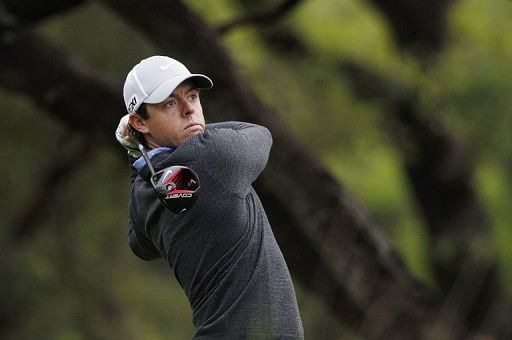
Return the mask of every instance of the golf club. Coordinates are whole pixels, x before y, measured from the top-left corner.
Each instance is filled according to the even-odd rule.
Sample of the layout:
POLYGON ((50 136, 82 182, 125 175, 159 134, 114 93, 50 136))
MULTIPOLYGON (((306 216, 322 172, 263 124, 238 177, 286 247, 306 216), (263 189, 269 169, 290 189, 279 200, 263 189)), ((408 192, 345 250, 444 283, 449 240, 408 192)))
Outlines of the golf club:
POLYGON ((187 167, 179 165, 169 166, 157 172, 156 173, 144 146, 144 139, 142 135, 129 124, 128 129, 135 140, 150 171, 151 175, 150 182, 159 199, 166 208, 172 212, 178 214, 184 213, 194 205, 197 199, 200 186, 197 174, 191 169, 187 167))

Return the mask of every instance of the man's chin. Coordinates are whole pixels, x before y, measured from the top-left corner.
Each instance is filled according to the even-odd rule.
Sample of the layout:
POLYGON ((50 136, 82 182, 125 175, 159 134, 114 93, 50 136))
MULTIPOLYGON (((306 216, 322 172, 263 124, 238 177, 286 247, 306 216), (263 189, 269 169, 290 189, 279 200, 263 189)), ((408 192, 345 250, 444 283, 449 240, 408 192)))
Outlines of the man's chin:
POLYGON ((203 132, 204 134, 204 130, 202 129, 193 129, 195 130, 191 131, 189 135, 190 137, 202 134, 203 132))
POLYGON ((197 135, 204 133, 204 131, 199 129, 191 131, 183 138, 183 143, 187 141, 189 139, 197 135))

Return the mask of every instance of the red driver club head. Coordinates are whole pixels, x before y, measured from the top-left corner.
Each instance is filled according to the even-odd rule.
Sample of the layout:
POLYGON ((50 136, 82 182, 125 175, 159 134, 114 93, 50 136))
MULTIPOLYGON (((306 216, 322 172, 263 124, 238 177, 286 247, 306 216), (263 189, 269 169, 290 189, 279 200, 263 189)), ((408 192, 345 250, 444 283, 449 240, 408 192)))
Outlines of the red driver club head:
POLYGON ((151 178, 151 183, 159 198, 163 205, 169 210, 177 214, 180 214, 187 211, 193 206, 197 199, 200 186, 197 174, 191 169, 184 166, 177 165, 165 168, 155 173, 151 178))

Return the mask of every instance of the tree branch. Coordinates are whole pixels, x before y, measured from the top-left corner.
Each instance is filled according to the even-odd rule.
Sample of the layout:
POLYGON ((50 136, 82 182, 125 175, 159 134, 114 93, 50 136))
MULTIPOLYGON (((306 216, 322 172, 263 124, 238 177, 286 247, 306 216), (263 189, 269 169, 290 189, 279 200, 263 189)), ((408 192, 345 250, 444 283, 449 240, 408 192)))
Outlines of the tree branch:
POLYGON ((447 22, 447 13, 455 0, 440 0, 433 2, 429 0, 418 0, 414 1, 406 0, 369 0, 370 3, 380 10, 380 12, 387 16, 389 22, 394 33, 394 37, 401 48, 414 52, 419 56, 424 56, 439 51, 443 46, 446 40, 447 22))
POLYGON ((12 24, 25 25, 32 25, 48 17, 70 9, 82 4, 85 3, 85 0, 55 0, 51 1, 41 0, 2 0, 0 3, 0 15, 11 20, 12 24))
POLYGON ((251 12, 246 13, 235 19, 231 21, 220 26, 218 30, 220 34, 224 34, 233 29, 240 26, 247 25, 260 25, 270 23, 278 20, 289 13, 291 11, 302 1, 300 0, 283 0, 280 4, 273 8, 259 11, 251 12))
POLYGON ((118 98, 119 88, 123 88, 120 81, 116 82, 106 78, 80 61, 64 54, 35 34, 27 30, 17 30, 0 23, 0 84, 7 89, 23 92, 31 97, 39 106, 44 108, 53 115, 74 130, 86 133, 92 138, 111 141, 111 137, 118 123, 119 118, 125 111, 122 99, 118 98), (91 124, 91 111, 94 115, 94 124, 91 124))
POLYGON ((498 276, 495 261, 482 256, 473 251, 474 243, 485 237, 489 229, 488 218, 478 199, 473 187, 474 168, 469 156, 461 146, 432 115, 426 116, 421 114, 415 89, 407 89, 404 85, 391 81, 380 75, 354 63, 342 63, 341 68, 351 80, 356 94, 365 100, 374 99, 384 103, 391 118, 388 122, 389 133, 403 155, 405 166, 420 212, 425 218, 432 240, 432 260, 437 276, 436 278, 445 300, 445 305, 455 309, 470 330, 476 331, 492 318, 500 319, 494 325, 493 334, 499 334, 510 331, 508 325, 510 321, 502 315, 490 315, 492 309, 509 309, 508 302, 504 299, 505 293, 498 276), (442 258, 438 254, 441 246, 452 248, 451 256, 442 258))
POLYGON ((35 192, 31 194, 29 203, 27 209, 17 218, 13 224, 12 233, 15 241, 19 242, 29 237, 34 231, 44 211, 48 208, 48 204, 56 194, 60 183, 69 178, 69 176, 81 166, 83 165, 83 161, 90 154, 92 149, 89 145, 82 143, 78 150, 74 150, 74 152, 64 160, 59 162, 51 169, 47 172, 41 185, 37 186, 35 192))

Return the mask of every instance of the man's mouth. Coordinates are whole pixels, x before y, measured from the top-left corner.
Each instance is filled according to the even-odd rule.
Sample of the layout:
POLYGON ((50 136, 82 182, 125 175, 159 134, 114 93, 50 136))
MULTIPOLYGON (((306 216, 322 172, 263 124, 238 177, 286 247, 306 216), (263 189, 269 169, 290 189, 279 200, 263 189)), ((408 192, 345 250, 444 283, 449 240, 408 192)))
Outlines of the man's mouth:
POLYGON ((188 130, 193 128, 197 126, 201 127, 202 129, 202 125, 198 123, 194 123, 196 122, 188 124, 185 128, 185 130, 188 130))

